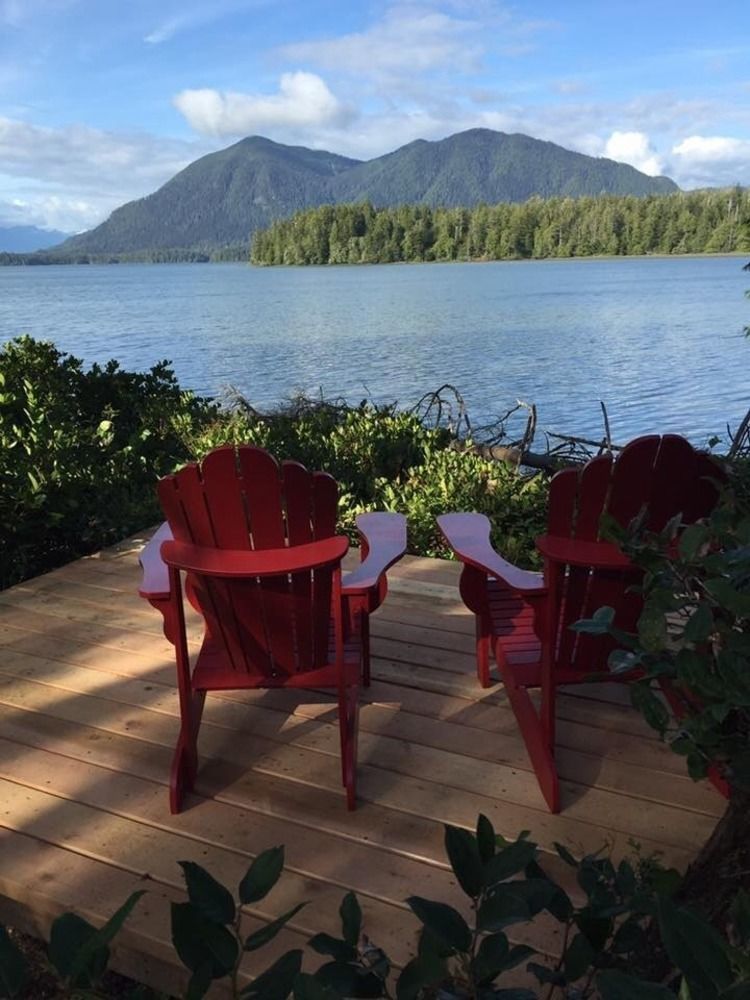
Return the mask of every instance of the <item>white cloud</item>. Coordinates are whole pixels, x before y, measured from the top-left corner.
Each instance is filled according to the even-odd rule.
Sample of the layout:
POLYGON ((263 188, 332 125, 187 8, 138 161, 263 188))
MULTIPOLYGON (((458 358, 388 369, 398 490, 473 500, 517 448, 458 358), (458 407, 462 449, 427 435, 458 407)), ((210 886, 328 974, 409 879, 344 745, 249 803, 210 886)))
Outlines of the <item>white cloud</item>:
POLYGON ((258 130, 301 129, 344 124, 353 117, 352 109, 338 99, 318 75, 302 71, 281 74, 278 94, 258 95, 234 92, 222 92, 212 89, 184 90, 175 97, 173 103, 195 130, 205 135, 218 136, 234 136, 247 134, 258 130))
POLYGON ((75 125, 59 128, 42 127, 19 119, 0 117, 0 201, 12 207, 15 221, 68 230, 78 230, 98 223, 123 202, 148 194, 208 149, 195 143, 161 139, 148 135, 125 135, 75 125))
POLYGON ((281 56, 294 62, 306 62, 343 72, 370 75, 399 72, 416 73, 431 69, 452 66, 465 72, 476 70, 482 50, 478 42, 467 37, 476 27, 471 21, 452 17, 437 10, 409 5, 395 5, 389 8, 381 21, 364 31, 318 41, 304 42, 284 46, 280 51, 281 56))
POLYGON ((683 140, 672 148, 673 154, 701 163, 712 162, 718 162, 750 157, 750 141, 727 137, 708 137, 693 135, 683 140))
POLYGON ((211 24, 229 15, 247 8, 258 6, 266 0, 214 0, 210 3, 202 2, 191 7, 183 1, 179 5, 178 12, 165 18, 144 37, 144 41, 152 45, 157 45, 168 41, 183 32, 211 24))
POLYGON ((723 185, 728 186, 737 183, 750 184, 750 140, 732 137, 691 135, 674 145, 672 149, 677 174, 685 178, 687 186, 723 185))
POLYGON ((642 132, 632 131, 626 132, 614 131, 606 141, 604 148, 604 155, 611 159, 629 164, 646 174, 653 176, 657 176, 663 173, 664 167, 662 160, 652 147, 648 136, 642 132))
POLYGON ((54 229, 66 232, 80 232, 95 225, 102 220, 101 210, 97 205, 82 198, 69 198, 51 195, 42 195, 32 199, 15 198, 10 201, 0 201, 0 226, 33 225, 43 229, 54 229))

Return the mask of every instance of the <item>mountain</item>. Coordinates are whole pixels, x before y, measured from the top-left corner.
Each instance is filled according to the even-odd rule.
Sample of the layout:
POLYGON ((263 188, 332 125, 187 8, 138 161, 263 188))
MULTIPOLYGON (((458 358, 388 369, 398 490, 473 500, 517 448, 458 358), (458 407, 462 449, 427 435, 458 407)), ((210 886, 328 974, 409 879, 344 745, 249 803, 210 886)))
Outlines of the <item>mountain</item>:
POLYGON ((68 238, 69 234, 54 230, 44 230, 34 226, 18 226, 6 227, 0 226, 0 252, 25 253, 47 248, 57 244, 68 238))
POLYGON ((485 129, 472 129, 437 142, 418 140, 374 160, 357 164, 339 179, 336 190, 340 202, 368 199, 378 207, 410 203, 424 203, 449 207, 471 207, 480 203, 521 202, 535 195, 543 197, 597 195, 602 194, 643 195, 678 191, 677 185, 668 178, 647 176, 629 165, 570 151, 558 145, 521 134, 508 135, 485 129))
POLYGON ((323 151, 283 145, 258 136, 246 138, 228 148, 195 161, 151 195, 119 207, 102 225, 65 241, 59 250, 94 253, 117 253, 187 247, 210 249, 247 242, 252 232, 300 210, 324 204, 368 200, 378 207, 415 203, 470 207, 482 202, 523 201, 532 196, 628 194, 641 195, 678 191, 677 185, 667 177, 649 177, 630 166, 607 159, 591 157, 524 135, 473 129, 436 142, 418 140, 370 161, 359 161, 323 151))

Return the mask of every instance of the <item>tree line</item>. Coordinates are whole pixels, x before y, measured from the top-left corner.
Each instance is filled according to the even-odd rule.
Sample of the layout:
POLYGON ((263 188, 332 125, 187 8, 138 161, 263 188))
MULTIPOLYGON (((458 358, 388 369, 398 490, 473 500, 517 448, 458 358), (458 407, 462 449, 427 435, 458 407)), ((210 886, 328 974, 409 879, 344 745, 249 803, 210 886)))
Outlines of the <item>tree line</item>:
POLYGON ((77 250, 66 251, 62 250, 38 251, 24 253, 0 252, 0 266, 37 266, 67 264, 171 263, 205 263, 211 261, 247 261, 248 243, 243 244, 230 244, 216 248, 158 248, 146 250, 113 253, 109 252, 94 253, 77 250))
POLYGON ((254 233, 250 261, 260 265, 287 265, 514 259, 617 255, 750 252, 750 191, 737 187, 731 189, 685 192, 666 195, 532 198, 523 203, 482 204, 472 208, 443 208, 417 204, 378 209, 368 202, 309 209, 254 233))

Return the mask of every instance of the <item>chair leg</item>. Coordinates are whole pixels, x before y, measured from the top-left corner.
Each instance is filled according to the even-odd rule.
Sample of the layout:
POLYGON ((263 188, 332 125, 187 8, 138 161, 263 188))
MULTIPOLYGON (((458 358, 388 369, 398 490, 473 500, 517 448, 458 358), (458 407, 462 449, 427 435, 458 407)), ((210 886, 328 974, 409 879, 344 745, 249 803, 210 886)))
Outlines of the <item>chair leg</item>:
POLYGON ((554 760, 554 739, 546 729, 526 687, 518 685, 512 674, 512 668, 501 669, 506 691, 513 710, 541 791, 551 813, 559 813, 560 806, 559 780, 554 760))
POLYGON ((477 662, 477 673, 480 684, 484 688, 491 686, 490 667, 490 651, 491 639, 489 623, 484 620, 481 615, 476 615, 475 621, 476 633, 476 643, 475 643, 477 662))
POLYGON ((362 652, 362 683, 364 687, 370 687, 371 680, 370 663, 370 645, 369 622, 369 614, 363 611, 361 615, 360 628, 360 637, 362 652))
POLYGON ((352 686, 339 693, 339 717, 342 773, 342 783, 346 789, 347 803, 348 810, 354 810, 356 806, 356 776, 359 698, 357 686, 352 686))
POLYGON ((192 694, 189 706, 188 717, 183 719, 170 774, 170 810, 173 815, 181 811, 185 794, 193 790, 197 772, 198 761, 197 750, 197 739, 205 697, 205 691, 199 691, 192 694))

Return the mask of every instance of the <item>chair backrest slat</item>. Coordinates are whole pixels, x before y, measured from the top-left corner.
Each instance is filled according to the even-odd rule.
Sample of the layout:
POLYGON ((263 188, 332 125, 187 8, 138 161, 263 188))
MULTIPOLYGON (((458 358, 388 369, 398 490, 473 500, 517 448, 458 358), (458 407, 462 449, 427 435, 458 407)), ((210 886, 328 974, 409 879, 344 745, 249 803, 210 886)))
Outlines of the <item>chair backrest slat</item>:
POLYGON ((575 523, 575 538, 582 540, 598 540, 601 515, 605 509, 612 478, 612 455, 606 454, 594 458, 585 465, 578 481, 578 499, 575 523))
POLYGON ((550 534, 561 537, 570 537, 573 531, 578 487, 578 471, 574 468, 569 468, 556 473, 553 477, 550 484, 548 530, 550 534))
MULTIPOLYGON (((337 486, 331 476, 309 473, 303 466, 290 462, 281 467, 271 455, 254 446, 216 448, 200 465, 192 464, 159 482, 159 495, 175 538, 210 547, 232 549, 277 549, 332 537, 336 530, 337 486)), ((205 617, 207 634, 222 645, 234 670, 274 677, 314 669, 328 661, 333 569, 328 567, 256 579, 226 580, 189 573, 186 589, 205 617)))
POLYGON ((689 443, 684 438, 673 435, 665 435, 662 439, 654 464, 654 471, 649 502, 648 527, 655 532, 661 530, 674 514, 683 513, 691 491, 696 485, 696 468, 697 454, 689 443))
POLYGON ((637 516, 648 502, 652 494, 652 482, 654 466, 660 443, 659 436, 654 435, 637 439, 625 447, 613 465, 612 482, 607 511, 619 524, 626 526, 637 516))
MULTIPOLYGON (((287 536, 290 545, 306 544, 315 540, 313 536, 313 525, 312 474, 303 466, 297 462, 287 461, 282 463, 283 492, 285 497, 287 536)), ((311 575, 295 574, 291 584, 291 590, 295 600, 294 622, 297 647, 300 652, 299 664, 303 669, 306 658, 314 659, 313 630, 313 600, 311 575)))
MULTIPOLYGON (((696 452, 686 440, 675 435, 644 437, 631 442, 613 462, 609 455, 590 460, 580 471, 573 469, 556 474, 551 483, 548 534, 585 541, 599 540, 601 514, 606 513, 624 527, 645 509, 647 527, 658 532, 676 514, 681 513, 686 524, 710 513, 718 496, 716 481, 722 481, 722 471, 708 456, 696 452)), ((579 620, 590 617, 602 606, 613 607, 617 626, 626 631, 635 630, 642 605, 635 588, 641 578, 638 569, 608 570, 586 566, 553 564, 546 571, 561 576, 556 635, 548 637, 553 645, 555 661, 563 668, 587 673, 605 669, 608 655, 615 645, 611 638, 577 634, 569 627, 579 620)))

